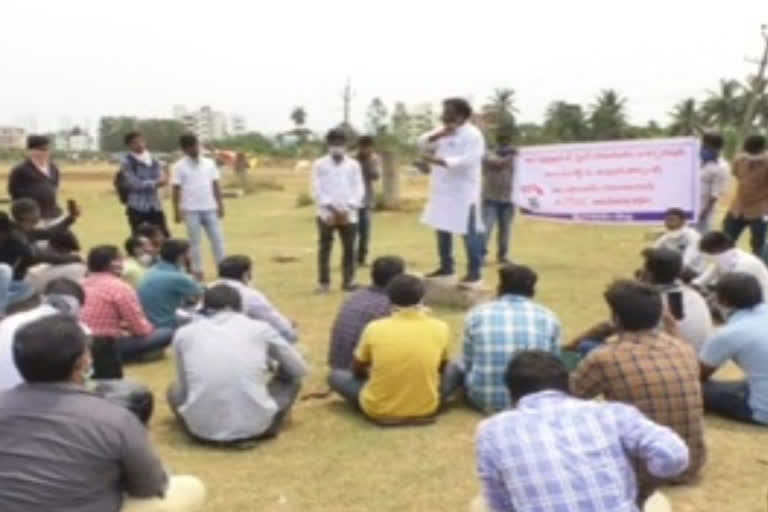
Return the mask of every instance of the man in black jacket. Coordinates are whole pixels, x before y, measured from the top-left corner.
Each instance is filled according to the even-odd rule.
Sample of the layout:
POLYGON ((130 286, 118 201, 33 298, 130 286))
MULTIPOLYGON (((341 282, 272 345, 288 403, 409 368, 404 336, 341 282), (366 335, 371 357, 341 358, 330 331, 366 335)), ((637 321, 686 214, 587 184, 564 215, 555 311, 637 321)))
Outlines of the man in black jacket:
POLYGON ((13 168, 10 173, 8 184, 8 191, 12 200, 27 198, 32 199, 38 204, 43 221, 47 223, 54 221, 62 215, 62 211, 57 202, 57 191, 59 184, 60 173, 58 167, 50 160, 50 143, 47 137, 36 135, 30 135, 27 140, 27 157, 25 161, 13 168))

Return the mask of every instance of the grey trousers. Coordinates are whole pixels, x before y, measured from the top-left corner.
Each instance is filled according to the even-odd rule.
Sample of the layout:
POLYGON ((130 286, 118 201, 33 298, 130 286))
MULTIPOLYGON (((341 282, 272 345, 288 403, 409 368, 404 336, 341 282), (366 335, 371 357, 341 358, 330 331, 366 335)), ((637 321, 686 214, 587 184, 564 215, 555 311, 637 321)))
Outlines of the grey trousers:
POLYGON ((301 380, 292 378, 282 374, 276 374, 269 383, 267 387, 269 393, 277 405, 277 411, 269 428, 262 433, 251 438, 237 439, 224 442, 202 438, 191 431, 179 411, 179 407, 187 400, 184 391, 176 382, 170 384, 166 393, 168 404, 179 422, 189 436, 200 442, 226 445, 276 437, 285 419, 297 398, 301 387, 301 380))

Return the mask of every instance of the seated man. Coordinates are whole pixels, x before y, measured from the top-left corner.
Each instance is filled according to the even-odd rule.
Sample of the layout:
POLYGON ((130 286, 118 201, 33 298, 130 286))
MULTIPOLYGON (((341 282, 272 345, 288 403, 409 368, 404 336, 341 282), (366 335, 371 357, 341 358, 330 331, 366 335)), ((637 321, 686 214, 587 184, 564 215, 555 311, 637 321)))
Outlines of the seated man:
POLYGON ((134 512, 150 506, 159 511, 196 511, 202 508, 205 495, 203 484, 194 477, 168 477, 148 441, 146 430, 129 411, 87 391, 84 385, 91 368, 87 336, 76 320, 68 315, 53 314, 25 325, 17 332, 13 344, 14 362, 26 383, 0 393, 0 510, 8 512, 46 511, 69 512, 134 512))
POLYGON ((250 285, 252 281, 252 261, 250 257, 241 255, 228 256, 219 263, 218 268, 219 280, 211 285, 224 284, 234 288, 241 294, 243 306, 243 312, 248 316, 256 320, 261 320, 269 324, 286 340, 291 343, 295 343, 299 339, 294 324, 278 311, 271 303, 265 295, 250 285))
POLYGON ((476 433, 476 450, 478 474, 483 485, 486 507, 472 509, 494 512, 585 511, 637 511, 638 490, 633 467, 638 461, 648 473, 660 479, 673 478, 688 466, 688 448, 675 432, 648 419, 634 407, 619 403, 584 401, 569 396, 568 373, 562 362, 552 354, 541 350, 517 353, 509 364, 504 377, 516 409, 501 413, 481 423, 476 433))
POLYGON ((190 435, 204 441, 219 443, 231 443, 276 436, 283 421, 296 399, 306 367, 300 354, 273 328, 265 322, 251 319, 242 313, 242 301, 240 293, 235 289, 226 285, 217 285, 207 290, 204 297, 204 310, 206 316, 180 328, 174 339, 174 348, 178 374, 176 383, 169 388, 168 395, 169 404, 190 435))
POLYGON ((463 359, 457 365, 465 376, 463 380, 468 401, 475 408, 488 412, 505 410, 511 406, 504 379, 507 364, 516 352, 537 349, 560 355, 561 329, 559 320, 553 312, 533 301, 538 275, 527 266, 509 264, 499 269, 499 298, 495 301, 479 305, 470 311, 465 320, 463 352, 463 359))
POLYGON ((155 258, 152 245, 148 238, 140 235, 135 235, 130 237, 126 240, 124 245, 126 256, 123 260, 123 273, 122 278, 135 289, 139 285, 147 271, 154 262, 155 258))
POLYGON ((189 268, 190 246, 186 240, 170 239, 164 243, 160 253, 160 261, 149 270, 140 284, 138 290, 138 294, 145 313, 150 322, 157 328, 176 328, 178 324, 175 311, 190 301, 198 300, 202 294, 203 290, 199 283, 185 271, 189 268))
POLYGON ((690 463, 686 471, 673 481, 660 481, 642 468, 638 468, 638 481, 641 499, 646 499, 660 484, 675 483, 688 483, 694 480, 706 460, 706 450, 703 435, 703 409, 697 356, 689 344, 663 333, 659 326, 662 320, 663 305, 660 293, 648 285, 634 281, 617 281, 608 288, 605 295, 618 335, 618 342, 607 344, 591 352, 579 365, 571 377, 571 388, 574 395, 583 398, 592 398, 602 394, 607 400, 621 401, 635 406, 654 421, 671 428, 685 440, 690 452, 690 463))
POLYGON ((727 323, 716 332, 705 344, 699 355, 705 409, 720 415, 744 422, 768 424, 768 307, 765 303, 761 288, 756 279, 748 274, 732 273, 724 276, 719 280, 716 291, 717 302, 727 323), (744 372, 746 379, 728 382, 710 380, 711 375, 728 360, 733 360, 744 372))
POLYGON ((756 256, 735 246, 733 241, 726 234, 719 232, 710 232, 702 237, 700 244, 701 252, 711 257, 714 261, 704 273, 693 281, 693 284, 706 294, 715 288, 720 277, 733 272, 746 273, 751 275, 757 279, 761 287, 763 296, 768 298, 768 270, 763 262, 756 256))
MULTIPOLYGON (((95 338, 106 343, 113 343, 122 360, 131 361, 141 360, 144 356, 162 354, 163 349, 170 345, 173 335, 173 328, 154 328, 147 319, 141 307, 135 290, 122 280, 122 257, 117 247, 108 245, 93 247, 88 256, 88 266, 89 274, 83 283, 86 299, 80 318, 89 328, 95 338)), ((96 375, 101 378, 121 378, 121 372, 117 375, 96 375)))
POLYGON ((699 244, 701 237, 700 233, 694 228, 688 225, 686 215, 682 209, 676 208, 671 208, 666 212, 665 221, 665 225, 667 232, 657 239, 654 245, 656 249, 662 248, 676 251, 682 255, 683 269, 693 274, 698 274, 705 270, 705 263, 699 250, 699 244))
POLYGON ((148 239, 150 243, 149 250, 153 257, 153 264, 159 259, 159 255, 162 247, 168 239, 163 229, 159 226, 148 223, 143 223, 137 228, 136 235, 148 239))
POLYGON ((354 360, 354 353, 364 329, 372 321, 389 315, 391 311, 391 306, 387 291, 387 287, 393 279, 405 271, 405 263, 401 258, 394 256, 384 256, 376 259, 373 263, 371 270, 372 285, 353 292, 349 295, 339 310, 333 324, 328 355, 328 364, 331 369, 349 370, 354 360))
POLYGON ((393 424, 432 420, 437 413, 441 402, 441 372, 447 360, 447 348, 450 338, 450 332, 447 324, 428 315, 421 306, 425 287, 419 278, 408 275, 400 275, 392 280, 388 288, 388 294, 394 310, 392 316, 371 322, 365 329, 354 355, 353 370, 333 370, 328 378, 329 386, 376 423, 393 424))
MULTIPOLYGON (((80 261, 66 263, 44 263, 28 268, 26 280, 38 294, 42 293, 48 283, 54 279, 65 278, 77 282, 81 282, 85 276, 88 267, 80 261)), ((53 233, 50 238, 48 245, 49 253, 62 256, 62 261, 66 261, 67 257, 75 257, 79 259, 80 245, 75 235, 70 230, 53 233)))

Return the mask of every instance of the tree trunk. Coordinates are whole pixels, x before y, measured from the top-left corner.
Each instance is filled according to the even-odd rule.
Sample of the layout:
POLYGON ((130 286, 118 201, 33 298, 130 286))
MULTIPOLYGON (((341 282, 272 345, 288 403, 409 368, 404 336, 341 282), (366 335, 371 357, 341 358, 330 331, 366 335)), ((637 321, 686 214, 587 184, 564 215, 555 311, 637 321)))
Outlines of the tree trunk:
POLYGON ((382 176, 383 208, 389 210, 394 210, 399 208, 400 200, 399 175, 396 163, 396 159, 392 150, 387 149, 381 152, 382 166, 382 176))
POLYGON ((750 99, 748 103, 742 125, 738 135, 739 135, 737 151, 741 150, 741 145, 751 130, 757 107, 765 93, 766 85, 766 71, 768 67, 768 35, 763 27, 764 41, 765 45, 762 57, 758 65, 758 71, 752 89, 750 99))

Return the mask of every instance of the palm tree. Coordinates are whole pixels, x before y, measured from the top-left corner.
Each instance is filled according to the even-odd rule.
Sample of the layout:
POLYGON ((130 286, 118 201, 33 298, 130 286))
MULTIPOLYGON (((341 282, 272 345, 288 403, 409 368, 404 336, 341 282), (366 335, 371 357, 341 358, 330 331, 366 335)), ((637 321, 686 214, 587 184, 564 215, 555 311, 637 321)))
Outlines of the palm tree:
POLYGON ((299 130, 303 128, 306 122, 307 114, 304 108, 300 106, 295 107, 291 113, 290 117, 293 122, 296 126, 296 129, 299 130))
POLYGON ((732 79, 721 79, 718 91, 708 91, 708 97, 703 103, 701 107, 701 117, 704 122, 716 124, 722 130, 730 126, 734 126, 738 124, 739 120, 743 115, 745 106, 744 95, 745 88, 737 81, 732 79))
POLYGON ((582 141, 588 139, 589 130, 582 107, 580 105, 568 103, 564 101, 557 101, 550 104, 545 115, 544 129, 547 135, 556 141, 582 141))
POLYGON ((515 115, 519 112, 516 106, 515 91, 511 88, 497 88, 489 98, 487 102, 482 108, 482 112, 483 120, 492 130, 497 131, 501 129, 514 129, 515 123, 515 115))
POLYGON ((597 140, 612 140, 619 139, 625 136, 625 129, 627 128, 626 109, 626 98, 621 97, 619 93, 612 89, 604 89, 598 96, 590 109, 589 122, 593 138, 597 140))
POLYGON ((671 135, 688 136, 699 134, 702 127, 702 116, 697 107, 695 98, 688 98, 675 105, 672 112, 669 113, 673 120, 668 129, 671 135))

